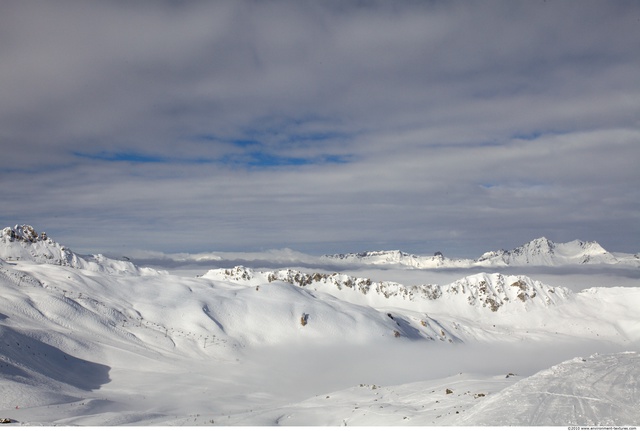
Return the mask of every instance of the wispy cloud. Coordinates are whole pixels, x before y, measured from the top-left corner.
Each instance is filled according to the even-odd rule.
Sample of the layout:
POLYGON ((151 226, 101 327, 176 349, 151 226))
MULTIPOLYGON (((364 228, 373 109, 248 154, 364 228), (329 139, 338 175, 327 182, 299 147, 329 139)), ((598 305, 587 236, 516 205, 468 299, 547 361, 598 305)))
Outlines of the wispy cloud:
POLYGON ((640 5, 632 1, 595 2, 528 1, 456 2, 304 2, 283 0, 271 2, 234 1, 170 3, 74 2, 3 2, 0 6, 0 87, 1 185, 19 196, 0 215, 3 225, 31 222, 77 247, 146 248, 168 251, 247 250, 290 247, 310 252, 355 251, 366 248, 393 248, 471 256, 488 249, 509 248, 544 234, 554 240, 595 239, 611 250, 637 252, 640 214, 637 167, 640 157, 640 88, 637 77, 640 5))

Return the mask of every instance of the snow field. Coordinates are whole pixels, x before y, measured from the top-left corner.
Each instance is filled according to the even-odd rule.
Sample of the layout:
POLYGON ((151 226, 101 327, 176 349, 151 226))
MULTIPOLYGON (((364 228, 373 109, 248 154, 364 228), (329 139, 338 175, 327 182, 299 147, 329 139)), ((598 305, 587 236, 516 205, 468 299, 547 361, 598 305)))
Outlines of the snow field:
POLYGON ((637 425, 640 418, 640 401, 638 396, 640 392, 640 354, 633 352, 627 352, 618 354, 596 355, 585 358, 575 358, 542 371, 507 388, 463 415, 459 425, 556 425, 562 423, 570 425, 619 426, 637 425))
MULTIPOLYGON (((84 267, 20 260, 0 263, 0 414, 25 424, 66 425, 356 425, 523 424, 572 424, 621 424, 640 420, 638 413, 638 360, 634 354, 605 354, 639 348, 640 288, 594 288, 576 293, 522 276, 481 273, 443 284, 406 285, 337 273, 314 277, 294 270, 260 271, 247 268, 217 269, 197 278, 150 272, 90 270, 84 267), (604 355, 577 361, 561 362, 579 355, 586 357, 597 351, 604 355), (521 399, 507 391, 516 387, 521 399)), ((119 268, 107 260, 106 267, 119 268)))

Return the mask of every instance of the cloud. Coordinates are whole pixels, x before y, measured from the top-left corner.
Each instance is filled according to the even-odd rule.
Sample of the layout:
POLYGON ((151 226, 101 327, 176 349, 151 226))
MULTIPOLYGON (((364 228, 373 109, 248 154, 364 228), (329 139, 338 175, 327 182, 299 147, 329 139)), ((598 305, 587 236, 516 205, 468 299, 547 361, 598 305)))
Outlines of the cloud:
POLYGON ((4 94, 0 102, 1 182, 14 198, 0 217, 5 226, 29 221, 69 245, 89 249, 145 248, 168 251, 253 250, 287 247, 321 253, 380 247, 472 256, 487 249, 510 248, 543 234, 555 240, 594 239, 613 250, 637 252, 639 200, 637 189, 639 91, 636 78, 640 57, 634 43, 640 34, 637 2, 581 2, 581 7, 558 1, 466 3, 462 2, 212 2, 7 2, 0 5, 0 81, 4 94))
POLYGON ((363 382, 373 382, 377 385, 388 386, 455 376, 463 372, 504 378, 510 372, 522 377, 527 377, 561 362, 582 356, 587 357, 595 352, 601 353, 618 352, 621 346, 605 341, 577 340, 566 340, 559 342, 529 340, 521 343, 503 343, 495 342, 489 347, 476 343, 468 343, 464 345, 441 345, 437 343, 396 342, 391 349, 381 342, 377 345, 339 344, 316 346, 302 345, 293 352, 282 347, 274 346, 255 349, 257 361, 248 361, 247 366, 258 371, 255 375, 286 375, 291 377, 283 380, 277 390, 313 387, 319 392, 337 391, 336 381, 344 387, 357 386, 363 382), (308 369, 323 371, 309 374, 308 369))

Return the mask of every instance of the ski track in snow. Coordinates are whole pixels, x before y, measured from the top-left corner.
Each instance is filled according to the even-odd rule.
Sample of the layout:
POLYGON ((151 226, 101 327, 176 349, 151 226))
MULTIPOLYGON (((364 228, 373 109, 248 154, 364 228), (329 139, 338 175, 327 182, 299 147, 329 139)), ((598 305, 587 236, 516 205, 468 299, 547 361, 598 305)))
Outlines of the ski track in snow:
POLYGON ((637 425, 640 405, 639 395, 640 355, 632 352, 614 354, 594 355, 588 358, 577 358, 564 362, 525 379, 497 394, 486 403, 477 406, 461 419, 461 424, 472 425, 556 425, 560 423, 576 425, 612 426, 637 425))

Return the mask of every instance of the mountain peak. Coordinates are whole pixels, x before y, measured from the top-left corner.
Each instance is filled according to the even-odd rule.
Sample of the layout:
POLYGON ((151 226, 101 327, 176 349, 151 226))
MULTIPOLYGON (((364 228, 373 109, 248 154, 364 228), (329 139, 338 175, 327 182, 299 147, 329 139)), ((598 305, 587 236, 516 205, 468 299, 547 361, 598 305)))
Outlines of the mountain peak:
POLYGON ((595 241, 587 242, 579 240, 563 243, 555 243, 543 236, 511 250, 501 250, 484 253, 476 262, 486 265, 547 265, 570 264, 599 263, 615 263, 619 260, 595 241))
POLYGON ((533 240, 513 250, 512 253, 517 254, 542 255, 545 254, 549 255, 553 255, 556 244, 552 241, 543 236, 539 238, 533 240))
POLYGON ((76 254, 68 248, 55 242, 44 232, 39 233, 30 225, 23 224, 3 228, 0 232, 0 259, 7 261, 25 261, 71 267, 115 274, 152 274, 158 272, 149 268, 138 268, 132 263, 108 258, 100 254, 83 256, 76 254))
POLYGON ((371 265, 397 265, 418 268, 465 268, 478 266, 483 267, 526 266, 547 266, 593 264, 618 264, 640 266, 640 258, 636 256, 608 252, 597 241, 588 241, 576 240, 564 243, 556 243, 543 235, 511 250, 502 249, 495 251, 487 251, 476 259, 458 259, 445 257, 442 253, 437 252, 432 255, 416 255, 397 250, 369 251, 356 253, 325 255, 327 259, 371 265))
POLYGON ((43 241, 48 239, 48 235, 44 232, 39 233, 30 225, 15 225, 13 228, 9 227, 5 227, 0 233, 0 239, 2 239, 6 242, 17 241, 30 242, 43 241))
POLYGON ((543 245, 552 247, 555 243, 544 236, 539 237, 533 240, 526 244, 539 245, 543 245))
POLYGON ((436 252, 431 256, 420 256, 399 250, 382 250, 380 251, 367 251, 356 253, 325 255, 324 258, 349 262, 355 262, 364 264, 381 265, 400 265, 421 268, 433 268, 443 266, 447 260, 440 251, 436 252))

